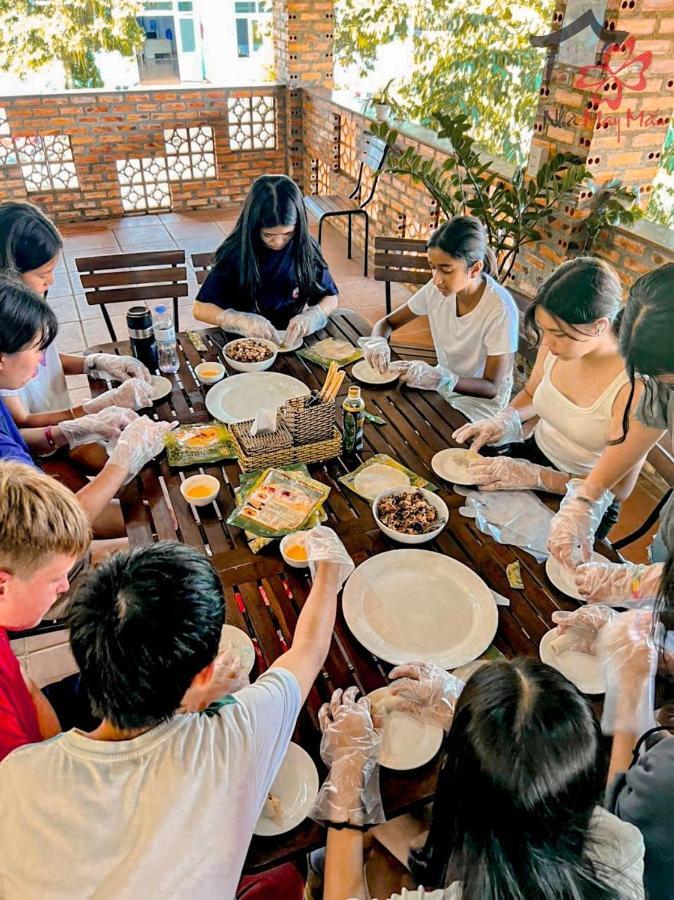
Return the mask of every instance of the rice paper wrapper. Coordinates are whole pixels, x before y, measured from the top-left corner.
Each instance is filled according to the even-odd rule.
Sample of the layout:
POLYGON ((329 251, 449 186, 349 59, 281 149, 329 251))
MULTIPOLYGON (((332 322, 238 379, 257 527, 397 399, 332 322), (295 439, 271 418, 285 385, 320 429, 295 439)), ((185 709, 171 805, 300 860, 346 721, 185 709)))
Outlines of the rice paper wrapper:
POLYGON ((354 346, 347 341, 333 338, 327 338, 298 351, 297 355, 320 366, 327 371, 331 362, 336 362, 338 367, 343 367, 364 357, 363 351, 359 348, 354 346))
POLYGON ((352 472, 340 477, 339 481, 368 502, 372 502, 377 495, 388 488, 397 487, 403 488, 407 487, 424 488, 430 491, 437 491, 439 487, 412 471, 386 454, 377 454, 362 464, 352 472))

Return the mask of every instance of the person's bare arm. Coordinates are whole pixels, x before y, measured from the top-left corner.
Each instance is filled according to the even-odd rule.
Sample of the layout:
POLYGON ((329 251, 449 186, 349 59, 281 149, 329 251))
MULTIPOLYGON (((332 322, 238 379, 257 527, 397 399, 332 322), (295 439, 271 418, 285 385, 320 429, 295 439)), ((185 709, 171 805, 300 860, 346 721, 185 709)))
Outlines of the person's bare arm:
POLYGON ((364 879, 363 832, 351 829, 336 829, 328 827, 324 877, 324 885, 323 894, 324 900, 345 900, 349 898, 364 900, 368 895, 364 879))
POLYGON ((408 302, 388 315, 377 321, 373 327, 372 332, 372 336, 380 336, 388 339, 392 333, 394 331, 413 321, 417 316, 409 307, 408 302))
POLYGON ((71 375, 84 374, 85 370, 85 361, 84 357, 61 353, 60 356, 60 360, 63 368, 64 374, 71 375))
POLYGON ((292 672, 299 684, 302 700, 304 702, 324 663, 328 653, 335 623, 337 599, 339 566, 329 562, 318 562, 315 580, 297 622, 291 648, 274 662, 271 668, 280 667, 292 672))
POLYGON ((317 305, 328 317, 339 307, 339 299, 338 295, 327 295, 321 299, 321 300, 317 305))
POLYGON ((224 310, 215 304, 197 300, 195 300, 192 309, 192 313, 195 319, 202 321, 212 326, 217 326, 219 316, 224 310))
POLYGON ((483 376, 479 378, 460 377, 454 387, 454 392, 491 399, 496 397, 502 384, 512 370, 514 358, 514 354, 501 354, 496 356, 488 356, 485 365, 483 376))
MULTIPOLYGON (((629 397, 630 385, 625 385, 614 399, 609 440, 618 440, 622 437, 624 428, 623 419, 629 397)), ((623 500, 629 496, 634 488, 637 479, 646 457, 646 452, 638 461, 612 488, 617 500, 623 500)), ((643 391, 644 386, 640 382, 636 384, 634 397, 632 401, 632 408, 635 409, 643 391)), ((634 420, 630 418, 629 428, 632 429, 634 420)))
POLYGON ((628 770, 630 766, 635 746, 638 740, 638 736, 632 733, 617 731, 614 736, 612 743, 610 762, 607 777, 607 786, 612 785, 617 775, 628 770))
POLYGON ((36 710, 37 717, 40 734, 43 740, 49 739, 60 733, 62 729, 57 716, 53 708, 43 693, 29 676, 23 673, 23 677, 36 710))
POLYGON ((37 428, 49 425, 56 425, 61 422, 79 417, 85 414, 82 406, 55 411, 31 413, 18 396, 6 396, 4 402, 18 428, 37 428))
POLYGON ((91 481, 76 494, 77 499, 92 523, 98 518, 121 488, 130 473, 124 468, 109 462, 99 474, 94 477, 91 481))

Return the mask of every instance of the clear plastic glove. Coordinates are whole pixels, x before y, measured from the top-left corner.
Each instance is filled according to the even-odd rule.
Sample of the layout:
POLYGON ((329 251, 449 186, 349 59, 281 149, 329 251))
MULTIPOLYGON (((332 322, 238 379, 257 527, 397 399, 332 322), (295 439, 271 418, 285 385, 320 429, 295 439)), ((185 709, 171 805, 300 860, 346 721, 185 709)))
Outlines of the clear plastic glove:
POLYGON ((342 542, 332 529, 322 525, 318 525, 305 533, 305 548, 307 552, 310 572, 313 579, 316 575, 316 568, 319 562, 327 562, 338 566, 338 590, 354 570, 355 566, 342 542))
POLYGON ((566 486, 566 480, 564 475, 556 470, 538 465, 525 460, 504 457, 486 458, 470 464, 466 472, 466 478, 473 484, 486 491, 535 489, 555 493, 564 493, 566 486))
POLYGON ((277 331, 268 319, 258 314, 239 311, 231 309, 220 311, 216 322, 223 330, 249 337, 269 340, 278 345, 282 344, 281 339, 277 331))
POLYGON ((436 665, 423 662, 413 662, 406 665, 395 667, 388 676, 393 682, 389 690, 389 695, 400 697, 400 701, 394 709, 412 716, 422 722, 448 730, 452 721, 457 700, 463 689, 465 682, 436 665))
POLYGON ((658 662, 658 645, 663 635, 661 625, 653 630, 653 615, 648 611, 630 611, 618 614, 613 622, 600 630, 597 645, 597 653, 602 663, 607 687, 603 706, 602 730, 609 735, 619 731, 640 735, 654 726, 655 678, 658 662))
POLYGON ((453 433, 452 438, 461 444, 472 438, 471 448, 476 452, 485 445, 500 442, 507 443, 524 442, 522 422, 518 411, 511 407, 506 407, 502 412, 495 416, 464 425, 453 433))
POLYGON ((100 412, 61 422, 58 427, 67 440, 70 449, 86 443, 98 441, 109 441, 117 439, 122 433, 126 427, 135 422, 139 417, 134 411, 115 407, 108 407, 100 412))
POLYGON ((389 371, 399 373, 401 382, 409 387, 424 390, 434 390, 442 393, 451 394, 458 380, 458 376, 454 375, 451 371, 440 365, 433 366, 423 361, 401 361, 390 364, 389 371))
POLYGON ((614 620, 618 613, 606 606, 586 606, 574 611, 556 611, 552 613, 552 621, 556 625, 561 637, 568 635, 570 639, 566 645, 566 650, 591 654, 595 653, 598 636, 601 629, 614 620))
POLYGON ((164 438, 167 433, 178 426, 177 422, 170 423, 162 421, 156 422, 146 417, 137 417, 121 435, 110 457, 109 464, 120 466, 133 478, 145 464, 160 453, 164 447, 164 438))
POLYGON ((580 479, 572 479, 568 482, 566 494, 560 505, 558 513, 553 517, 548 538, 548 548, 551 555, 569 568, 576 568, 579 564, 590 561, 595 533, 614 496, 611 491, 605 490, 597 500, 590 499, 584 492, 584 481, 580 479))
POLYGON ((372 369, 382 374, 388 371, 391 360, 391 350, 388 342, 385 337, 374 335, 366 337, 362 337, 358 339, 358 344, 363 350, 365 360, 372 369))
POLYGON ((649 601, 654 601, 658 593, 663 571, 663 563, 648 565, 629 563, 616 564, 608 563, 590 563, 581 565, 576 569, 575 583, 579 593, 591 603, 603 603, 619 605, 644 605, 649 601))
POLYGON ((512 491, 486 492, 470 490, 466 495, 465 505, 459 508, 459 514, 474 519, 481 532, 489 535, 501 544, 512 544, 520 547, 530 553, 538 562, 547 559, 547 541, 552 513, 536 495, 526 491, 516 492, 512 491))
POLYGON ((250 684, 248 674, 244 671, 238 653, 230 648, 215 659, 212 677, 204 684, 193 683, 188 689, 182 699, 181 709, 187 712, 197 712, 205 708, 211 703, 220 699, 227 694, 233 694, 250 684))
POLYGON ((138 360, 128 355, 118 356, 114 354, 94 353, 85 357, 85 374, 92 378, 116 380, 123 382, 132 378, 139 378, 149 384, 151 380, 151 375, 148 369, 138 360))
POLYGON ((123 382, 120 386, 107 391, 100 395, 85 402, 83 406, 85 413, 95 413, 111 406, 133 409, 139 409, 151 407, 154 389, 152 384, 139 378, 133 378, 123 382))
POLYGON ((288 324, 286 332, 285 341, 286 345, 291 346, 298 340, 312 334, 325 327, 328 321, 328 317, 324 311, 320 306, 316 305, 305 310, 301 313, 291 318, 288 324))
POLYGON ((379 771, 377 763, 382 737, 375 729, 371 717, 369 700, 363 697, 356 702, 357 687, 350 687, 343 692, 337 689, 333 694, 330 703, 322 706, 319 712, 319 722, 322 733, 320 751, 322 759, 329 768, 329 773, 320 790, 311 817, 317 821, 324 821, 362 826, 383 823, 385 819, 379 786, 379 771))

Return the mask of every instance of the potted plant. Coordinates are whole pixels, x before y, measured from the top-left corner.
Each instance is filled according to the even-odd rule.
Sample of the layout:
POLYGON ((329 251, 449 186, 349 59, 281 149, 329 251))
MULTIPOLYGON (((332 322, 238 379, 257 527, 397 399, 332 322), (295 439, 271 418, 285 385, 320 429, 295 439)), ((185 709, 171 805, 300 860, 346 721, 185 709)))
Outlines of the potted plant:
POLYGON ((442 163, 423 157, 410 146, 401 152, 395 145, 399 134, 385 123, 373 126, 372 131, 385 140, 390 147, 385 168, 386 173, 408 175, 424 185, 446 217, 467 213, 477 216, 485 225, 491 247, 497 255, 499 280, 505 281, 511 273, 516 259, 522 246, 539 241, 544 236, 538 228, 554 219, 556 209, 566 197, 591 175, 579 159, 568 154, 556 154, 541 167, 535 177, 526 178, 525 167, 516 168, 509 184, 491 170, 493 160, 484 160, 468 133, 469 123, 465 115, 456 116, 435 112, 432 116, 438 127, 438 136, 449 141, 449 157, 442 163))
POLYGON ((398 116, 402 113, 402 109, 391 93, 391 89, 394 79, 390 79, 384 87, 376 91, 368 98, 367 105, 373 107, 376 120, 379 122, 386 122, 392 113, 398 116))

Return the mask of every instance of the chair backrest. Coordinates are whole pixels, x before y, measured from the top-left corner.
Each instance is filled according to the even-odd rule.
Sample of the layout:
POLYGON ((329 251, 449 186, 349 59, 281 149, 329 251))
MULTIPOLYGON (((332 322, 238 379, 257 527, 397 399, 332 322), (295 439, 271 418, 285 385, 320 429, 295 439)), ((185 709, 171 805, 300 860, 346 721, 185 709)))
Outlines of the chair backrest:
POLYGON ((198 284, 201 285, 205 280, 212 267, 214 260, 214 251, 191 254, 191 261, 195 272, 198 284))
POLYGON ((377 236, 375 240, 374 271, 374 279, 380 281, 406 283, 422 285, 427 283, 431 279, 430 266, 426 254, 426 241, 422 240, 377 236))
POLYGON ((359 161, 374 172, 379 173, 383 165, 389 148, 386 141, 374 135, 367 131, 363 131, 359 136, 357 142, 357 157, 359 161))
POLYGON ((136 301, 141 305, 153 300, 173 300, 173 312, 176 331, 179 327, 178 298, 188 296, 187 275, 184 250, 167 250, 76 258, 76 264, 88 304, 100 306, 113 342, 117 339, 107 308, 107 304, 136 301))

